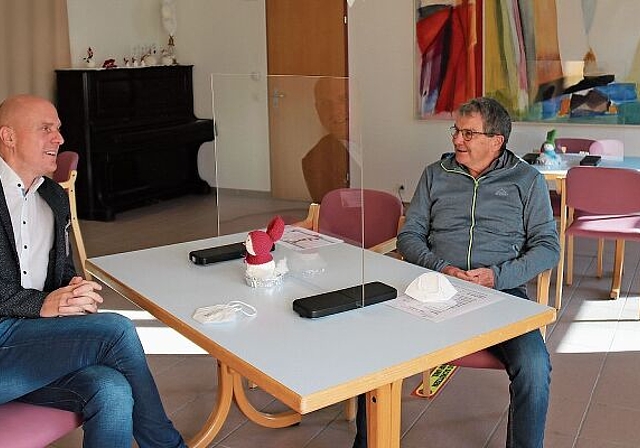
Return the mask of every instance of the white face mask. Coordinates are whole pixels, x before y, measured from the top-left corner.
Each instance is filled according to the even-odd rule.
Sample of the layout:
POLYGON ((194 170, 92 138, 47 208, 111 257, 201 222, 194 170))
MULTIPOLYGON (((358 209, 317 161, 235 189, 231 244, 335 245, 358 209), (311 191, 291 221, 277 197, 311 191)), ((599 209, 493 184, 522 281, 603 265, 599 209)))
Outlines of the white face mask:
POLYGON ((231 301, 226 304, 220 304, 196 309, 192 317, 200 323, 225 323, 235 321, 238 313, 244 314, 245 316, 252 317, 256 316, 257 312, 256 308, 244 302, 237 300, 231 301))

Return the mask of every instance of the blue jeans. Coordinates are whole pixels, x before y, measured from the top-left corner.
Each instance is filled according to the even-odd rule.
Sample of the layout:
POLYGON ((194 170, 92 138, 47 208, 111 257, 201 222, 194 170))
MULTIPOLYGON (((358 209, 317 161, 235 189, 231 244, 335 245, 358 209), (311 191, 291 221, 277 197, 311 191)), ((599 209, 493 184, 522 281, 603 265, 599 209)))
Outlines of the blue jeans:
MULTIPOLYGON (((544 435, 549 396, 549 390, 551 375, 551 367, 550 358, 543 339, 538 329, 499 344, 488 349, 491 353, 503 362, 510 380, 510 401, 508 419, 506 448, 542 448, 544 435)), ((364 394, 358 397, 358 404, 356 420, 357 431, 353 448, 367 448, 366 431, 366 398, 364 394)), ((504 290, 504 292, 526 299, 526 294, 522 289, 504 290)))
POLYGON ((86 316, 30 319, 0 318, 0 404, 14 400, 72 411, 81 414, 83 418, 84 439, 83 447, 131 448, 133 437, 141 448, 181 448, 186 446, 182 438, 166 415, 156 386, 148 366, 143 349, 132 322, 119 314, 100 313, 86 316))

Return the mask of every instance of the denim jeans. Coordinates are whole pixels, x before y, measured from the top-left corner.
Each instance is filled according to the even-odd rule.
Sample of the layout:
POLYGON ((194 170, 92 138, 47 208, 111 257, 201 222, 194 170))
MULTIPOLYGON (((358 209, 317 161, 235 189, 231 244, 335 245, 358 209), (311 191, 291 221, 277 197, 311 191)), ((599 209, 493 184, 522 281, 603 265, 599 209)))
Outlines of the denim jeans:
POLYGON ((15 400, 72 411, 83 415, 84 448, 130 448, 134 437, 140 448, 181 448, 186 446, 182 438, 166 415, 156 386, 148 366, 143 349, 132 321, 120 315, 111 313, 100 313, 86 316, 30 319, 0 318, 0 403, 15 400))
MULTIPOLYGON (((503 362, 510 380, 510 400, 507 429, 506 448, 543 448, 543 443, 547 411, 548 405, 551 374, 551 367, 550 358, 543 339, 539 330, 535 330, 489 348, 491 353, 503 362)), ((358 405, 356 419, 357 434, 352 448, 367 448, 366 431, 366 399, 365 394, 358 396, 358 405)), ((504 292, 526 299, 526 294, 522 289, 504 290, 504 292)))

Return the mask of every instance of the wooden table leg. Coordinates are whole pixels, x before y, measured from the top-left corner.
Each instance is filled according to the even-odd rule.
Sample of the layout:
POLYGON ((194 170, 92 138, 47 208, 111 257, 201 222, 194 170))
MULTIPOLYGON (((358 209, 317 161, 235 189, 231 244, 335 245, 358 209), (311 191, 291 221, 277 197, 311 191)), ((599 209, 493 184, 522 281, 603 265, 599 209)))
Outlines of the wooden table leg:
POLYGON ((202 429, 188 442, 188 446, 192 448, 205 448, 209 446, 223 425, 228 415, 233 397, 233 377, 229 367, 218 362, 218 394, 216 406, 210 414, 202 429))
POLYGON ((242 377, 225 364, 218 362, 218 395, 216 406, 209 416, 203 427, 188 443, 189 448, 205 448, 209 446, 225 422, 230 410, 231 404, 234 398, 243 413, 251 420, 263 426, 271 428, 280 428, 290 426, 300 422, 302 416, 294 411, 289 411, 278 414, 263 413, 254 408, 246 397, 242 377))
POLYGON ((252 421, 262 426, 269 428, 281 428, 291 426, 301 421, 301 415, 294 411, 287 411, 277 414, 267 413, 259 411, 249 402, 246 396, 243 381, 243 377, 237 373, 232 371, 234 379, 233 384, 234 397, 238 406, 245 415, 252 421))
POLYGON ((401 401, 402 391, 402 379, 398 381, 385 385, 367 393, 367 444, 369 448, 400 448, 400 442, 401 401))

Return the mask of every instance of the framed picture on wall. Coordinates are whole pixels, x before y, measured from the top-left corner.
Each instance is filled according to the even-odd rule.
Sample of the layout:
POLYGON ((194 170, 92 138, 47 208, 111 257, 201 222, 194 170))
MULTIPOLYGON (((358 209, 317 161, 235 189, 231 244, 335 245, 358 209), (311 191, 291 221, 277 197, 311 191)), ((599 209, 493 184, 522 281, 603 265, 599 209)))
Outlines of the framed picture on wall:
POLYGON ((473 96, 485 95, 498 99, 510 112, 515 120, 569 123, 640 124, 640 103, 638 99, 638 86, 640 82, 640 34, 634 32, 640 12, 640 2, 632 0, 482 0, 416 0, 416 32, 417 114, 420 119, 449 118, 460 104, 473 96))

